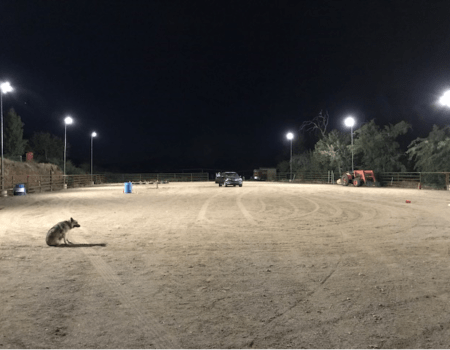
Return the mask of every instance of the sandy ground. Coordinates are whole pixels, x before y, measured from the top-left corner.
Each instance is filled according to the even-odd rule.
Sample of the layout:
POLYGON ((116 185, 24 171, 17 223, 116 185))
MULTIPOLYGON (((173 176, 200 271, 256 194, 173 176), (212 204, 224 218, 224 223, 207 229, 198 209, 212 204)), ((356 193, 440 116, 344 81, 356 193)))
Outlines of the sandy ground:
POLYGON ((209 183, 170 183, 156 188, 152 185, 133 186, 134 194, 123 194, 123 186, 96 187, 0 199, 0 348, 450 348, 450 193, 445 191, 422 191, 418 190, 245 182, 243 187, 222 187, 209 183), (71 218, 77 219, 82 226, 69 232, 69 239, 76 244, 72 247, 50 247, 45 244, 46 233, 55 223, 71 218))

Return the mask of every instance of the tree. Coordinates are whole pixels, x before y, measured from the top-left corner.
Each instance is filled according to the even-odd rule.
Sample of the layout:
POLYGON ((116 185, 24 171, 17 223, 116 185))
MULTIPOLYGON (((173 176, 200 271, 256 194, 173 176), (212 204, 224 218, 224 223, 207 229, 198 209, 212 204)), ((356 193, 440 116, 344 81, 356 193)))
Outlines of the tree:
POLYGON ((432 130, 429 134, 427 138, 417 138, 411 142, 406 153, 409 155, 409 159, 415 161, 415 167, 418 171, 427 172, 450 171, 450 127, 447 126, 442 129, 435 125, 434 125, 432 130))
POLYGON ((322 138, 326 136, 329 119, 329 115, 327 111, 323 112, 322 109, 316 117, 315 117, 310 121, 306 121, 302 123, 300 127, 300 131, 304 130, 307 131, 319 131, 322 138))
MULTIPOLYGON (((310 150, 297 154, 293 155, 292 160, 292 170, 294 174, 301 174, 314 171, 320 171, 324 169, 319 162, 315 158, 310 150)), ((281 173, 286 172, 290 172, 290 161, 285 160, 277 164, 277 170, 281 173)))
MULTIPOLYGON (((371 120, 370 122, 364 125, 359 129, 354 131, 354 154, 359 160, 361 166, 365 169, 372 169, 375 171, 383 172, 406 171, 406 166, 403 164, 406 159, 406 154, 400 150, 400 144, 395 141, 398 136, 406 134, 411 127, 409 123, 403 121, 394 125, 390 124, 381 128, 375 124, 375 120, 371 120)), ((348 147, 351 153, 351 146, 348 147)))
POLYGON ((338 171, 338 174, 342 174, 343 170, 349 170, 351 166, 351 149, 347 148, 350 142, 350 135, 347 133, 343 133, 337 130, 333 130, 315 144, 314 156, 321 165, 330 170, 338 171))
POLYGON ((23 130, 24 122, 23 124, 21 118, 12 107, 8 112, 5 117, 4 134, 4 144, 5 156, 16 159, 18 157, 24 154, 27 141, 23 139, 23 130))
POLYGON ((64 144, 63 140, 49 133, 38 132, 34 133, 30 140, 30 147, 34 153, 34 157, 37 162, 43 162, 56 164, 63 168, 63 160, 64 144))
POLYGON ((82 169, 77 167, 73 164, 71 160, 67 160, 66 163, 66 174, 71 175, 82 175, 88 173, 82 169))

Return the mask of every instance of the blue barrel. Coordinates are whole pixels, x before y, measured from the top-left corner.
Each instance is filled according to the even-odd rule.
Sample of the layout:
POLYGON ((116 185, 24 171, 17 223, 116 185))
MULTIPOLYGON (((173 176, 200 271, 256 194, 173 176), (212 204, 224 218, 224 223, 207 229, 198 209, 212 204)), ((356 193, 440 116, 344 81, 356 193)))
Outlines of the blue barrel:
POLYGON ((125 182, 124 187, 124 193, 132 193, 132 183, 130 182, 125 182))
POLYGON ((26 191, 25 186, 24 184, 16 184, 14 188, 14 195, 26 195, 26 191))

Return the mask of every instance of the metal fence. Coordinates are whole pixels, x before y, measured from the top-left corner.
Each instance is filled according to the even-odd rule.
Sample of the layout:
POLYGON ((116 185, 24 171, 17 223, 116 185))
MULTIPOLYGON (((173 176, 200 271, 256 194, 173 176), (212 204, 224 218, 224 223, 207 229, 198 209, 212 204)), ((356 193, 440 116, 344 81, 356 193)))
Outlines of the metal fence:
MULTIPOLYGON (((66 187, 71 188, 81 187, 105 183, 121 183, 128 182, 137 183, 192 182, 209 181, 209 173, 145 173, 143 174, 124 174, 80 175, 15 175, 4 177, 4 188, 9 194, 13 194, 15 186, 19 184, 24 184, 28 193, 60 190, 66 187)), ((376 174, 377 180, 383 187, 417 188, 426 189, 450 190, 450 172, 391 172, 376 174)), ((326 172, 312 172, 292 173, 292 181, 290 172, 276 174, 276 181, 285 182, 320 184, 334 184, 340 176, 332 171, 326 172)))
POLYGON ((396 173, 381 173, 378 175, 379 179, 383 186, 390 187, 415 188, 431 189, 446 190, 450 190, 449 183, 449 178, 450 172, 398 172, 396 173))
POLYGON ((145 173, 141 174, 104 174, 106 183, 117 183, 124 182, 141 183, 168 182, 188 182, 209 181, 209 173, 145 173))
POLYGON ((83 187, 107 182, 104 175, 58 175, 50 174, 48 175, 11 175, 4 178, 4 191, 12 195, 16 186, 16 185, 23 184, 27 192, 31 193, 60 190, 64 188, 70 188, 83 187))
MULTIPOLYGON (((450 172, 387 172, 375 174, 378 182, 385 187, 414 188, 425 189, 450 190, 450 172)), ((341 177, 332 171, 328 171, 326 172, 309 172, 293 173, 291 178, 291 174, 288 172, 277 174, 276 181, 284 182, 320 184, 334 184, 341 177)))
POLYGON ((147 173, 145 174, 120 174, 74 175, 57 175, 53 174, 45 175, 13 175, 4 177, 4 190, 9 195, 13 195, 16 185, 23 184, 28 193, 36 193, 48 191, 56 191, 65 188, 74 188, 94 185, 95 184, 128 182, 137 183, 153 183, 182 182, 209 181, 209 173, 147 173))
POLYGON ((276 177, 276 181, 284 182, 305 183, 328 184, 326 183, 334 184, 336 180, 335 175, 333 171, 328 171, 326 172, 311 172, 293 173, 291 178, 291 173, 289 172, 278 173, 276 177))

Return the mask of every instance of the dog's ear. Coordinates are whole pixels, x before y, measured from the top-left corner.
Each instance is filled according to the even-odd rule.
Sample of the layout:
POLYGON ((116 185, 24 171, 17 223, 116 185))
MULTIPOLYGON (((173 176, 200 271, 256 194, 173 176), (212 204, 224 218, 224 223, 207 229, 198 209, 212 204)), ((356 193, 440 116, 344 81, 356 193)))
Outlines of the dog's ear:
POLYGON ((71 222, 73 222, 74 221, 72 217, 71 218, 71 222))

